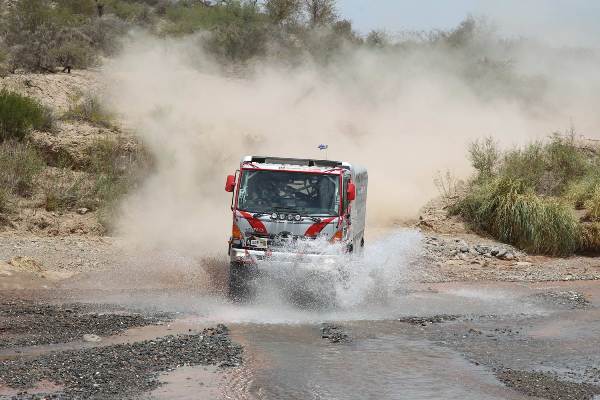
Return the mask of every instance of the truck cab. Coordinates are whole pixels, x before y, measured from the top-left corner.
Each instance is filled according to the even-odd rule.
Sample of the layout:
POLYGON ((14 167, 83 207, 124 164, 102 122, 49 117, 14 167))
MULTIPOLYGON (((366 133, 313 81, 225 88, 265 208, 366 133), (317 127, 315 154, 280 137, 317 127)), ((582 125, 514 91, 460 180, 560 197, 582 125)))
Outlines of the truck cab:
POLYGON ((239 170, 227 177, 225 189, 232 194, 232 231, 229 243, 230 269, 230 293, 235 296, 246 283, 262 260, 291 260, 296 263, 304 260, 319 261, 338 253, 349 253, 360 251, 364 245, 364 239, 368 175, 366 170, 346 162, 324 160, 253 156, 242 158, 239 170))

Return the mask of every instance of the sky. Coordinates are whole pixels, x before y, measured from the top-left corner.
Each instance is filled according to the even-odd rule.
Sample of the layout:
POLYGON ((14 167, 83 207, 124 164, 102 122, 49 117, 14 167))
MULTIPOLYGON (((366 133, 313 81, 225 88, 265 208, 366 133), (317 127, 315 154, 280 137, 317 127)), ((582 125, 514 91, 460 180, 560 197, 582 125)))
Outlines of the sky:
POLYGON ((412 30, 448 29, 456 26, 468 15, 488 17, 505 36, 525 36, 543 40, 548 40, 563 45, 600 47, 600 0, 338 0, 339 11, 342 16, 351 20, 359 32, 366 33, 374 29, 383 29, 392 34, 399 31, 412 30))

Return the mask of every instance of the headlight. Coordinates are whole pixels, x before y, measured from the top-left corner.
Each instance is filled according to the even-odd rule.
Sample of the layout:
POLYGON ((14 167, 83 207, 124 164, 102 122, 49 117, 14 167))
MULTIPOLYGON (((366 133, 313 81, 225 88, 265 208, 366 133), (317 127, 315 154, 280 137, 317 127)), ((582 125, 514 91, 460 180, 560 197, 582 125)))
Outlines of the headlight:
POLYGON ((294 220, 294 216, 291 214, 290 213, 287 217, 288 221, 292 221, 294 220))
POLYGON ((270 217, 275 220, 278 218, 278 214, 275 212, 273 212, 270 217))
POLYGON ((294 219, 297 221, 301 221, 302 218, 301 215, 297 214, 299 215, 296 215, 294 219))
POLYGON ((285 214, 281 213, 280 215, 279 213, 279 219, 281 220, 285 220, 286 218, 285 214))

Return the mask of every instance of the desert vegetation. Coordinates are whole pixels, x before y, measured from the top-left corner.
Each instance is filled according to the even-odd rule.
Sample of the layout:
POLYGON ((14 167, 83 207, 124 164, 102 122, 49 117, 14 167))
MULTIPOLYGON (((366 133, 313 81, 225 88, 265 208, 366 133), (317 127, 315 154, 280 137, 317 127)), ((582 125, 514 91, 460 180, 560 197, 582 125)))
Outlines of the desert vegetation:
POLYGON ((34 99, 3 89, 0 92, 0 142, 8 140, 22 140, 32 129, 49 130, 52 128, 53 118, 51 111, 34 99))
POLYGON ((577 140, 575 132, 565 135, 555 135, 545 141, 536 141, 524 147, 501 151, 491 138, 473 143, 469 150, 471 162, 476 172, 465 195, 453 206, 452 211, 462 216, 476 229, 490 234, 498 239, 535 253, 558 255, 569 255, 576 252, 595 253, 600 252, 599 219, 598 209, 600 205, 600 147, 577 140))
MULTIPOLYGON (((186 38, 233 74, 254 73, 252 66, 265 61, 293 66, 305 63, 318 66, 320 73, 333 79, 353 80, 353 76, 341 73, 339 66, 368 51, 385 55, 384 62, 417 58, 420 64, 434 71, 441 66, 470 87, 474 95, 482 101, 503 97, 527 107, 536 108, 546 86, 543 78, 526 75, 514 65, 513 54, 521 50, 525 39, 507 39, 499 36, 485 20, 468 17, 454 29, 390 34, 381 30, 360 34, 340 12, 335 0, 244 0, 222 1, 184 0, 17 0, 0 2, 0 75, 15 75, 31 73, 52 75, 96 67, 106 58, 117 54, 130 33, 137 30, 157 38, 186 38)), ((98 96, 82 88, 65 111, 51 110, 32 97, 5 89, 0 90, 0 178, 3 184, 0 190, 0 213, 7 215, 23 198, 39 198, 35 204, 49 212, 69 212, 82 208, 98 212, 107 227, 118 201, 140 178, 152 163, 141 142, 126 146, 116 115, 107 110, 98 96), (80 124, 93 138, 77 158, 68 153, 70 145, 57 145, 53 140, 67 124, 80 124), (31 132, 51 132, 46 147, 30 139, 31 132)), ((579 251, 597 251, 600 247, 600 163, 597 151, 581 149, 572 137, 556 136, 550 140, 503 152, 491 138, 477 142, 470 147, 470 157, 477 174, 473 178, 467 195, 461 197, 450 175, 439 174, 435 184, 446 195, 460 199, 452 209, 477 229, 533 252, 564 255, 579 251)))

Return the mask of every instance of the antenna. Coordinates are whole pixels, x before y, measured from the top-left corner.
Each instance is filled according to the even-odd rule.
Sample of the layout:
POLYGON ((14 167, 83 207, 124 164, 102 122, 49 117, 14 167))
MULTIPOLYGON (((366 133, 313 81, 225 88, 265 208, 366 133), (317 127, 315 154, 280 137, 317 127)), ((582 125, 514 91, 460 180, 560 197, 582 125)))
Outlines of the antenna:
POLYGON ((320 144, 318 147, 319 150, 322 151, 324 150, 325 152, 325 160, 328 160, 327 151, 328 149, 328 145, 326 144, 320 144))

